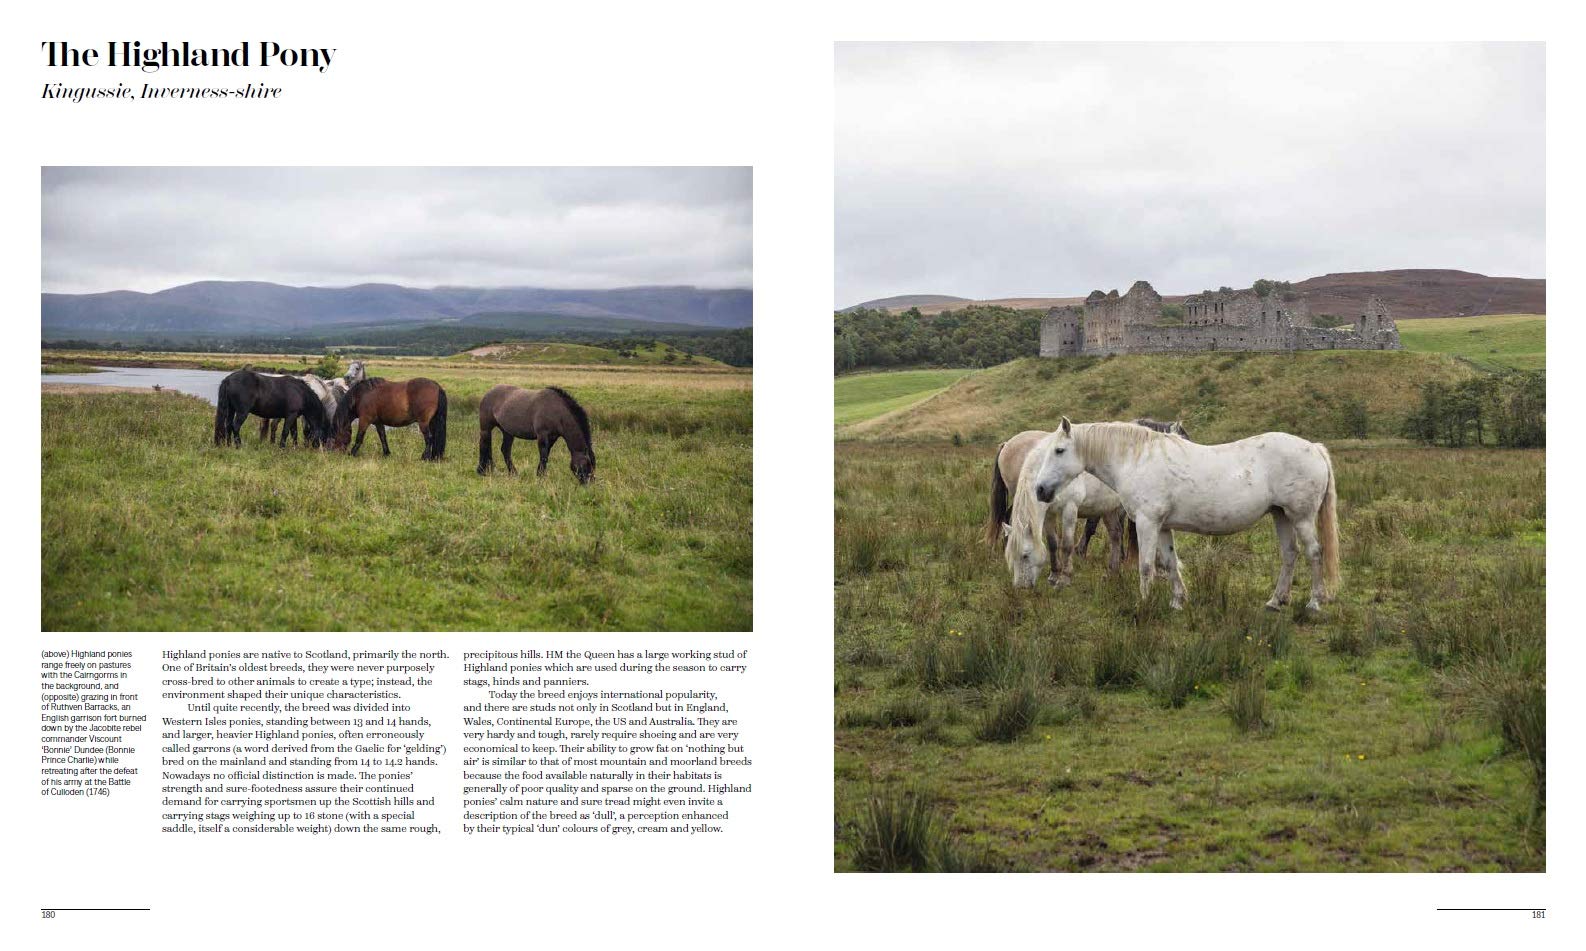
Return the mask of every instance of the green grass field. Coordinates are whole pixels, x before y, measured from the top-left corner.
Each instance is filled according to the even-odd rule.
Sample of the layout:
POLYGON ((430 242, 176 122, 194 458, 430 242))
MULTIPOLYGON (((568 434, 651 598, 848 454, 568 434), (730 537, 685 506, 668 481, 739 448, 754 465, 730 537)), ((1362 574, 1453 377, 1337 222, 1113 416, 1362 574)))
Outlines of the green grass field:
POLYGON ((912 405, 941 391, 973 371, 968 369, 926 369, 868 373, 837 377, 834 384, 835 408, 835 423, 839 428, 876 417, 912 405))
POLYGON ((1488 368, 1506 368, 1528 370, 1545 370, 1546 320, 1544 315, 1516 314, 1472 317, 1408 320, 1398 322, 1402 343, 1407 351, 1451 354, 1488 368))
MULTIPOLYGON (((445 385, 449 399, 448 447, 443 463, 426 464, 417 428, 390 431, 392 456, 383 458, 371 434, 360 457, 260 445, 252 425, 242 450, 212 447, 213 407, 200 399, 168 393, 42 395, 42 625, 45 630, 214 629, 748 630, 752 620, 752 378, 746 373, 459 367, 445 361, 404 360, 371 362, 369 372, 394 378, 427 375, 445 385), (594 484, 579 487, 560 444, 545 478, 534 477, 535 447, 519 441, 515 454, 519 475, 476 476, 479 398, 489 386, 505 382, 527 387, 564 385, 588 408, 599 465, 594 484)), ((193 363, 242 361, 219 355, 187 355, 193 363)))
MULTIPOLYGON (((1546 857, 1538 785, 1545 766, 1545 493, 1543 452, 1336 447, 1345 588, 1319 619, 1262 610, 1279 567, 1270 523, 1225 538, 1178 537, 1191 604, 1180 613, 1168 609, 1165 584, 1142 606, 1133 573, 1107 577, 1102 534, 1068 590, 1015 591, 1001 557, 982 541, 991 447, 849 441, 836 448, 835 866, 839 870, 1542 870, 1546 857)), ((1309 583, 1302 559, 1295 593, 1309 583)))

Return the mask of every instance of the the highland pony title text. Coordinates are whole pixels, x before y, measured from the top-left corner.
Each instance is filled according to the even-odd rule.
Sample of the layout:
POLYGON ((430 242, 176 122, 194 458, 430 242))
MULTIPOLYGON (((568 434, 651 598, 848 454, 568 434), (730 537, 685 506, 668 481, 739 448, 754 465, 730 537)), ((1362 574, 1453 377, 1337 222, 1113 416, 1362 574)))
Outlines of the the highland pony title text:
POLYGON ((46 41, 39 44, 47 67, 134 67, 149 74, 165 67, 289 67, 310 68, 322 73, 328 69, 337 50, 323 47, 302 47, 271 41, 242 42, 234 47, 218 46, 212 47, 200 46, 184 41, 175 44, 163 41, 156 44, 145 44, 139 41, 111 41, 100 47, 73 44, 65 41, 46 41))

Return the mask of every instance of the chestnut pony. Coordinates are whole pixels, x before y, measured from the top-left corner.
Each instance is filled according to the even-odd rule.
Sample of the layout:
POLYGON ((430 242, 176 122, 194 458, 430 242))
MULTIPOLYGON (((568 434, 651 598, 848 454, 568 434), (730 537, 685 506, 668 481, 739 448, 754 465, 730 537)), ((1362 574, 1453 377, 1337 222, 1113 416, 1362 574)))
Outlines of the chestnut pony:
POLYGON ((351 453, 356 456, 370 427, 374 428, 379 438, 384 456, 390 454, 385 431, 386 425, 399 427, 417 423, 424 439, 424 449, 420 459, 435 461, 443 458, 446 442, 447 399, 444 388, 426 377, 396 382, 370 376, 351 387, 338 404, 332 428, 338 445, 346 446, 351 435, 351 422, 356 419, 359 425, 356 440, 352 441, 351 453))
POLYGON ((481 400, 479 407, 480 428, 478 473, 483 476, 493 467, 492 442, 493 430, 498 427, 502 430, 502 454, 509 473, 516 473, 510 452, 515 438, 535 439, 539 449, 538 475, 545 475, 549 453, 559 438, 566 440, 571 459, 571 470, 580 483, 586 484, 592 479, 596 465, 589 420, 583 407, 566 391, 553 386, 533 392, 509 385, 498 385, 489 390, 481 400))

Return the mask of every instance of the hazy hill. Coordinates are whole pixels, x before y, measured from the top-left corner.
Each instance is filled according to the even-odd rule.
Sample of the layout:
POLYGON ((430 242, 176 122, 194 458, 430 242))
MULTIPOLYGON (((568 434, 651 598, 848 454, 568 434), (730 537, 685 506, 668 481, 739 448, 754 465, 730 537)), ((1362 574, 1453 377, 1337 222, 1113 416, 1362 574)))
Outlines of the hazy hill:
POLYGON ((47 337, 84 336, 108 333, 269 333, 316 330, 342 325, 390 324, 467 318, 482 313, 531 313, 562 318, 571 326, 584 317, 720 328, 748 327, 752 324, 752 291, 745 289, 706 289, 684 286, 631 287, 605 290, 451 287, 425 289, 386 284, 366 284, 340 288, 295 287, 263 282, 205 281, 150 293, 120 291, 92 294, 41 294, 42 333, 47 337))
POLYGON ((970 299, 949 295, 918 294, 894 296, 865 302, 844 308, 842 312, 860 309, 887 310, 905 310, 911 307, 918 307, 922 309, 929 307, 944 307, 962 303, 969 303, 970 299))
MULTIPOLYGON (((1312 313, 1350 316, 1374 294, 1383 298, 1396 319, 1546 312, 1546 279, 1494 277, 1462 271, 1435 269, 1401 269, 1395 270, 1330 274, 1295 282, 1294 287, 1306 296, 1312 313)), ((900 311, 914 306, 927 315, 976 303, 1023 309, 1040 309, 1081 304, 1088 289, 1076 296, 1005 298, 975 301, 938 295, 903 296, 868 302, 854 307, 900 311)), ((1166 303, 1179 303, 1190 293, 1170 294, 1160 287, 1166 303)))
POLYGON ((1396 319, 1405 319, 1502 314, 1546 314, 1546 279, 1494 277, 1456 270, 1407 269, 1399 270, 1329 274, 1295 283, 1295 288, 1306 296, 1311 312, 1352 316, 1355 309, 1374 294, 1382 298, 1396 319))

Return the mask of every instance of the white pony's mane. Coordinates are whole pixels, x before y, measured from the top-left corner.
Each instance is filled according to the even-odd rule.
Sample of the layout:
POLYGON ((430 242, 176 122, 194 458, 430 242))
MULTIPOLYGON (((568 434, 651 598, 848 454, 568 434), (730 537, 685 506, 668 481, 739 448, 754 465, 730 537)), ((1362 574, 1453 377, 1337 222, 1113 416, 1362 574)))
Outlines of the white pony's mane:
POLYGON ((1010 531, 1016 537, 1022 532, 1028 535, 1036 549, 1040 550, 1045 543, 1044 526, 1047 506, 1036 499, 1033 485, 1048 439, 1042 439, 1026 456, 1021 468, 1014 493, 1010 531))
POLYGON ((1162 433, 1131 422, 1098 422, 1073 425, 1071 431, 1074 450, 1081 461, 1088 464, 1093 461, 1137 458, 1149 447, 1165 441, 1182 441, 1183 437, 1173 434, 1162 433))

